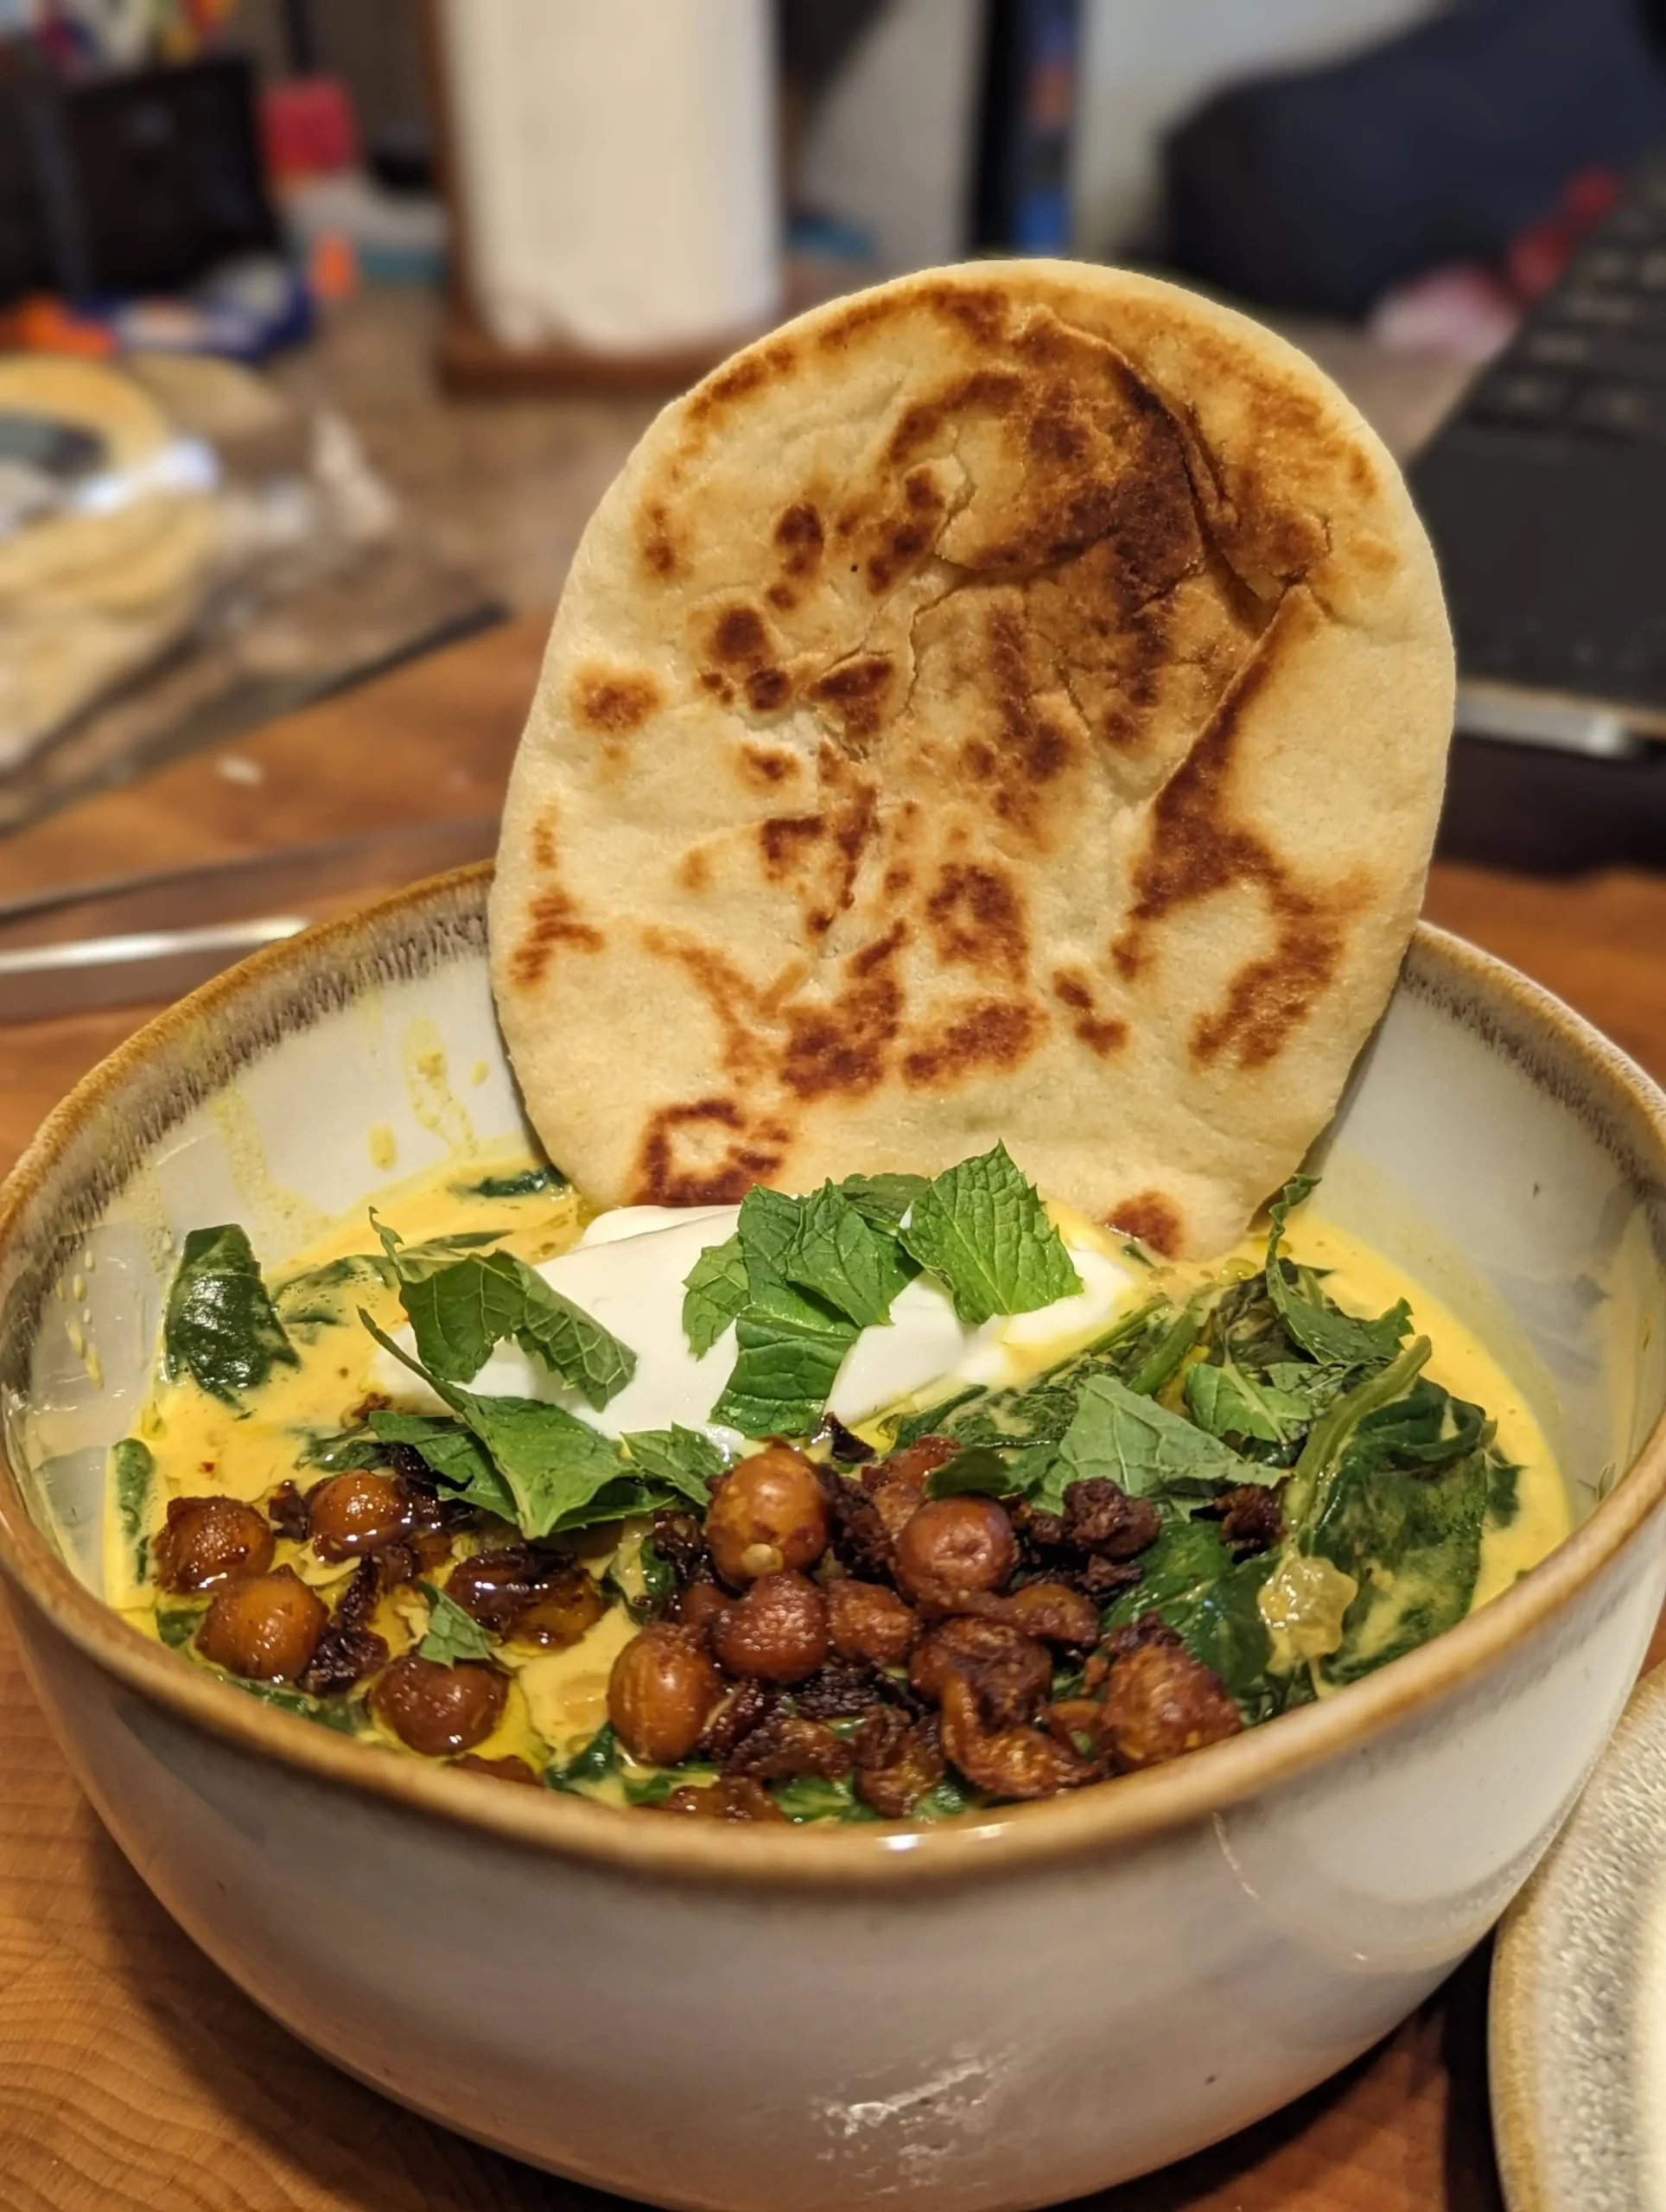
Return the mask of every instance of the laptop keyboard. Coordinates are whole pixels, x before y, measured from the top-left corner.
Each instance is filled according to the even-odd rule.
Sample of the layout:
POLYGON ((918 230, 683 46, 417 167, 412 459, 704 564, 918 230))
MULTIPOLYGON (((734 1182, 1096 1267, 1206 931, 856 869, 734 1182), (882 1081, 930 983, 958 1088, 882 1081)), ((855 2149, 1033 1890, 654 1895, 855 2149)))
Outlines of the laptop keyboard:
POLYGON ((1666 169, 1655 168, 1638 177, 1631 192, 1581 245, 1555 287, 1535 305, 1511 345, 1475 385, 1459 412, 1464 423, 1524 434, 1625 443, 1666 443, 1666 169))

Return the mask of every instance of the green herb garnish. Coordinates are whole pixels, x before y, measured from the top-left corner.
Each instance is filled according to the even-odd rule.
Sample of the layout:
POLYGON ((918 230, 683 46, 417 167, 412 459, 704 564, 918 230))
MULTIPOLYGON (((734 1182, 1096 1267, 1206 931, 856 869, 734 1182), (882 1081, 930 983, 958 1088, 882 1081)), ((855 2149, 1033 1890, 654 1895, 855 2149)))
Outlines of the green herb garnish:
POLYGON ((448 1666, 462 1662, 489 1659, 492 1648, 487 1633, 472 1616, 437 1586, 423 1580, 418 1584, 430 1607, 428 1628, 417 1648, 420 1657, 448 1666))
POLYGON ((298 1357, 277 1316, 246 1232, 235 1224, 189 1231, 169 1295, 164 1325, 164 1355, 167 1371, 173 1380, 188 1373, 206 1392, 235 1406, 245 1392, 264 1384, 276 1365, 298 1365, 298 1357))
POLYGON ((1081 1290, 1079 1277, 1033 1186, 1014 1163, 1002 1143, 989 1153, 962 1162, 938 1177, 914 1201, 907 1226, 898 1233, 905 1249, 946 1283, 961 1320, 977 1325, 995 1316, 1034 1311, 1081 1290))

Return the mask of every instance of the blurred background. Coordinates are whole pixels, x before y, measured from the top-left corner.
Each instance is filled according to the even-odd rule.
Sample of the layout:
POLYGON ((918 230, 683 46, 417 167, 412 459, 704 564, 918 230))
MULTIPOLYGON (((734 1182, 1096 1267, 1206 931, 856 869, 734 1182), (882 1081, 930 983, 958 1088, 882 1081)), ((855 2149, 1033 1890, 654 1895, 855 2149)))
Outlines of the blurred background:
POLYGON ((1443 852, 1480 867, 1553 874, 1666 861, 1666 0, 0 0, 0 1019, 9 943, 96 933, 92 919, 40 915, 62 887, 460 816, 474 827, 410 853, 384 880, 483 849, 549 614, 588 513, 655 408, 743 339, 804 306, 890 273, 974 254, 1064 252, 1162 270, 1272 321, 1329 367, 1403 461, 1437 540, 1454 609, 1465 683, 1443 852), (400 732, 309 754, 309 795, 279 791, 260 733, 399 669, 400 732), (442 665, 482 671, 461 716, 429 653, 498 632, 499 643, 442 665))

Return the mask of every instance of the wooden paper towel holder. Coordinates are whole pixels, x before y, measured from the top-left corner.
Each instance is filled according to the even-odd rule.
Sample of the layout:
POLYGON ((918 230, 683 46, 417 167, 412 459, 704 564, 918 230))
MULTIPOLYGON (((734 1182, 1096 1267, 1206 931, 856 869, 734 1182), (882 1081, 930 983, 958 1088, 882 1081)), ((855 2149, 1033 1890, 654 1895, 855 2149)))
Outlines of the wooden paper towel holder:
POLYGON ((470 243, 457 177, 455 113, 449 92, 438 16, 439 0, 422 0, 419 14, 434 130, 436 178, 447 214, 448 239, 447 283, 434 359, 442 388, 456 396, 490 398, 606 393, 671 394, 687 388, 738 347, 760 334, 763 326, 725 333, 685 346, 636 352, 605 352, 553 340, 523 348, 506 344, 491 334, 478 309, 470 243))

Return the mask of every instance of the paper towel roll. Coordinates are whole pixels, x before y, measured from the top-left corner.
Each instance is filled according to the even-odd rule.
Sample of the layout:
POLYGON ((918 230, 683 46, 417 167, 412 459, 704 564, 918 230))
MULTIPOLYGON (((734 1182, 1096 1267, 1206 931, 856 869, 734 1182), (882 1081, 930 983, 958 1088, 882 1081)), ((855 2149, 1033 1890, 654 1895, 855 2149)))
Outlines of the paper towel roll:
POLYGON ((779 295, 773 60, 768 0, 440 0, 441 52, 448 83, 455 193, 463 227, 471 305, 499 342, 520 348, 556 340, 600 353, 639 353, 734 336, 773 317, 779 295))

